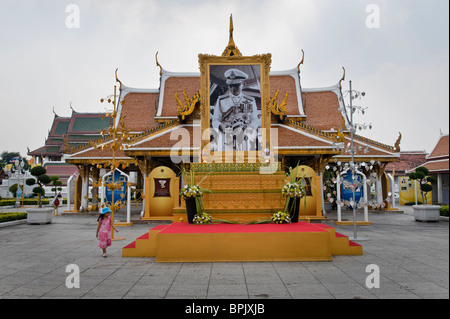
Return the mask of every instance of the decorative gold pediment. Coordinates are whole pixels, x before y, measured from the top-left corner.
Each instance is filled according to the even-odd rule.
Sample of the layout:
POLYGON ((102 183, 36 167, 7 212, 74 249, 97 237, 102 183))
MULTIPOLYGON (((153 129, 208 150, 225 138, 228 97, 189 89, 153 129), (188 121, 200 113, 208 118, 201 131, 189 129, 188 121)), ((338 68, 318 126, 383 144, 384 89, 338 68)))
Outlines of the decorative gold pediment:
POLYGON ((343 116, 342 121, 342 123, 340 127, 337 132, 337 138, 338 142, 344 142, 345 140, 345 136, 343 132, 346 127, 345 123, 345 119, 343 116))
POLYGON ((280 121, 280 122, 284 122, 286 118, 287 114, 287 110, 286 107, 287 103, 288 93, 286 92, 282 102, 281 103, 281 104, 278 103, 278 99, 279 89, 277 88, 275 95, 271 99, 270 101, 271 105, 271 112, 276 116, 277 116, 280 121))
POLYGON ((194 110, 196 105, 200 100, 200 90, 198 90, 196 94, 191 98, 188 98, 187 94, 185 89, 183 93, 185 101, 184 105, 179 98, 178 96, 178 92, 175 93, 175 98, 177 102, 178 107, 177 112, 180 122, 185 122, 187 117, 188 116, 193 113, 194 110))

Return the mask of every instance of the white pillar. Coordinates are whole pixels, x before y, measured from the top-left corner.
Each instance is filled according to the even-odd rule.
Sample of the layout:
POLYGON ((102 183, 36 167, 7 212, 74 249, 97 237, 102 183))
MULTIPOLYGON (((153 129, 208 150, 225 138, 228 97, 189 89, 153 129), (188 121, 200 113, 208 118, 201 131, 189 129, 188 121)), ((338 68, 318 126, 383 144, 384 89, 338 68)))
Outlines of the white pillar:
POLYGON ((81 204, 81 210, 83 211, 87 211, 88 207, 88 200, 89 180, 89 176, 88 169, 85 165, 85 167, 83 167, 82 181, 82 185, 81 204))
POLYGON ((363 178, 363 192, 364 210, 364 218, 365 222, 367 222, 369 221, 368 214, 368 196, 369 188, 367 183, 367 179, 365 175, 361 172, 358 171, 358 172, 363 178))
POLYGON ((325 209, 324 197, 323 184, 323 172, 320 172, 320 190, 321 198, 322 212, 323 216, 326 216, 327 213, 325 209))
POLYGON ((395 208, 395 183, 394 179, 391 174, 387 174, 390 182, 390 190, 391 194, 390 198, 391 208, 395 208))
POLYGON ((341 202, 341 178, 339 173, 337 174, 336 189, 337 192, 336 201, 339 202, 339 203, 335 203, 337 204, 337 221, 340 222, 341 222, 341 208, 340 204, 338 204, 341 202))
POLYGON ((442 203, 443 201, 443 196, 442 191, 443 193, 442 184, 442 176, 441 174, 437 174, 437 199, 438 203, 442 203))
POLYGON ((377 194, 377 204, 381 204, 380 205, 383 203, 383 199, 382 188, 381 176, 377 174, 376 190, 377 194))

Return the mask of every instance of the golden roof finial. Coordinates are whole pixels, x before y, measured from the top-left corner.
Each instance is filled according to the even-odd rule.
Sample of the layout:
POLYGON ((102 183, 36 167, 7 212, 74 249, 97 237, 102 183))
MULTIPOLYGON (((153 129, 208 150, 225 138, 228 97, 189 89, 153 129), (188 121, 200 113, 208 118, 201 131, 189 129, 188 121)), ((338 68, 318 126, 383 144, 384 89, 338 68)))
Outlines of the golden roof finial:
POLYGON ((395 143, 394 148, 396 152, 400 152, 401 148, 400 147, 402 136, 401 132, 399 132, 399 135, 397 141, 395 143))
POLYGON ((162 71, 163 71, 162 67, 159 63, 158 58, 158 50, 155 55, 156 63, 156 67, 157 65, 160 69, 160 76, 162 75, 162 71))
POLYGON ((304 62, 304 53, 303 49, 301 50, 302 54, 302 59, 299 63, 297 67, 298 68, 298 72, 300 75, 300 64, 301 66, 304 62))
POLYGON ((119 87, 121 91, 122 87, 122 83, 118 78, 118 73, 117 75, 118 69, 119 68, 116 68, 115 73, 116 82, 120 83, 120 87, 119 87))
POLYGON ((239 50, 236 46, 233 37, 233 33, 234 29, 233 24, 232 13, 230 16, 229 39, 229 41, 228 45, 225 49, 222 55, 223 56, 242 56, 241 52, 239 50))
POLYGON ((340 89, 342 89, 342 84, 341 84, 343 80, 344 82, 345 78, 345 72, 346 74, 345 69, 346 68, 342 67, 343 71, 343 75, 340 81, 339 82, 340 89))

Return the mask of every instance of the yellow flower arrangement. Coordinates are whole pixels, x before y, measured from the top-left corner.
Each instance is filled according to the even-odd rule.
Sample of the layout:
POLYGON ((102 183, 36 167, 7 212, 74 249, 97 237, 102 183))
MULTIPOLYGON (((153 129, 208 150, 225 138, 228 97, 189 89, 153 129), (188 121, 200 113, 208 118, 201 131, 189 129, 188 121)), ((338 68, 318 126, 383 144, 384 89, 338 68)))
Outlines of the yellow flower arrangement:
POLYGON ((288 212, 278 211, 278 212, 273 214, 271 218, 272 221, 277 224, 290 223, 291 223, 291 220, 290 216, 288 212))

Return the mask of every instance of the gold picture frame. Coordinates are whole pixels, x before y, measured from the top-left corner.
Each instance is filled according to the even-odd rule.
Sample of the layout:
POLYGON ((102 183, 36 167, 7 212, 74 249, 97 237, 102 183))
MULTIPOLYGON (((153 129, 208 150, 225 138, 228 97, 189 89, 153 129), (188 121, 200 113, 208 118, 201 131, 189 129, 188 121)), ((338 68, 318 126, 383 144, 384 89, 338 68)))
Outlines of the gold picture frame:
MULTIPOLYGON (((199 64, 201 79, 201 100, 200 104, 201 114, 201 127, 202 137, 199 157, 203 163, 252 163, 261 162, 261 156, 270 156, 271 151, 270 141, 271 111, 269 106, 270 96, 270 86, 269 75, 271 63, 271 54, 266 54, 250 56, 219 56, 199 54, 199 64), (225 110, 229 105, 231 110, 241 104, 240 110, 227 117, 222 112, 220 118, 227 123, 226 130, 234 130, 242 122, 246 124, 237 130, 249 127, 250 131, 258 126, 257 140, 253 139, 253 145, 246 140, 245 144, 236 142, 236 136, 233 132, 234 143, 230 144, 229 134, 224 131, 224 122, 217 122, 218 114, 224 110, 217 106, 222 102, 225 110), (246 91, 240 95, 239 103, 233 100, 238 95, 232 97, 231 86, 237 86, 237 83, 247 83, 241 85, 241 90, 246 91), (213 139, 221 134, 222 138, 213 139), (230 120, 234 115, 234 121, 230 120), (252 83, 250 88, 248 82, 252 83), (250 118, 245 114, 250 114, 250 118)), ((228 110, 227 115, 232 111, 228 110)))

